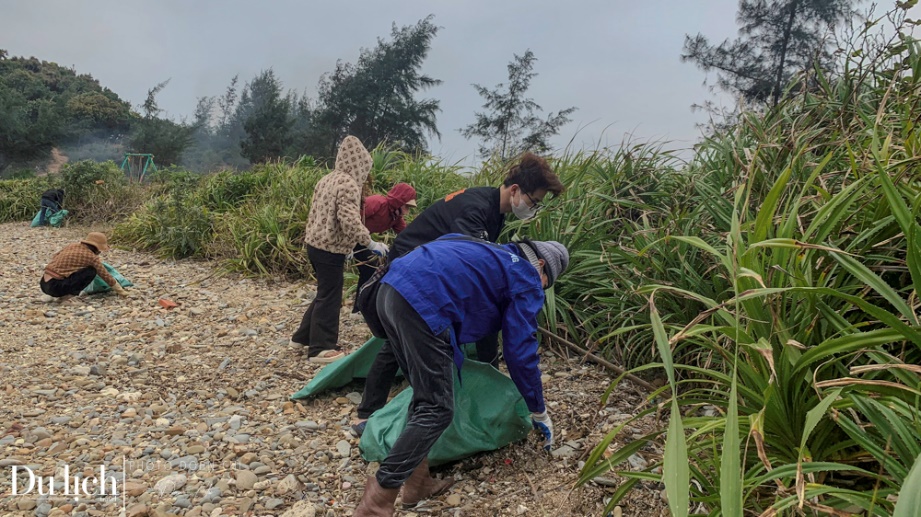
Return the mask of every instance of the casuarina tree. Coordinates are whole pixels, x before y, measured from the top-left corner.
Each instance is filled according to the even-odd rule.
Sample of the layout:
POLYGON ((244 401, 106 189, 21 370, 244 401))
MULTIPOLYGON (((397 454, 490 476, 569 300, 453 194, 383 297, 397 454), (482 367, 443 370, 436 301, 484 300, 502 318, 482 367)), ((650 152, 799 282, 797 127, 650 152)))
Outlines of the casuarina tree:
POLYGON ((169 80, 157 84, 154 88, 149 90, 145 102, 141 104, 142 117, 136 124, 130 139, 129 146, 132 152, 153 154, 158 165, 169 165, 178 164, 183 153, 192 143, 195 130, 193 126, 175 122, 167 118, 160 118, 162 111, 159 107, 156 97, 169 82, 169 80))
POLYGON ((441 136, 436 127, 436 113, 440 110, 439 101, 431 99, 416 99, 416 94, 442 82, 421 73, 420 68, 429 51, 431 42, 438 31, 431 15, 413 26, 397 27, 394 23, 390 41, 379 40, 375 49, 362 49, 357 64, 338 62, 335 70, 321 78, 318 89, 318 98, 310 119, 312 128, 308 140, 310 154, 326 158, 334 156, 339 141, 348 134, 356 136, 370 149, 383 142, 409 152, 425 151, 427 135, 441 136))
POLYGON ((735 40, 712 44, 705 35, 686 36, 681 61, 690 61, 706 72, 715 71, 717 75, 717 86, 750 102, 768 105, 776 105, 796 74, 815 65, 827 70, 832 66, 828 37, 839 24, 849 19, 854 13, 852 6, 860 0, 740 0, 737 16, 739 35, 735 40))
POLYGON ((246 136, 241 142, 241 154, 253 163, 263 162, 281 157, 290 143, 292 126, 294 122, 291 113, 291 99, 282 95, 282 86, 271 69, 261 73, 247 85, 246 96, 250 104, 249 113, 243 124, 246 136))
POLYGON ((486 111, 475 113, 476 122, 458 131, 467 139, 477 138, 481 140, 479 151, 484 158, 497 154, 502 160, 526 151, 544 152, 550 149, 549 139, 560 132, 561 127, 570 121, 569 115, 575 111, 575 107, 566 108, 556 113, 551 113, 544 119, 540 114, 542 108, 533 99, 525 97, 532 78, 538 75, 532 68, 536 59, 532 51, 528 50, 522 56, 514 55, 514 59, 508 64, 508 84, 498 84, 493 91, 476 84, 472 85, 485 100, 483 107, 486 111))

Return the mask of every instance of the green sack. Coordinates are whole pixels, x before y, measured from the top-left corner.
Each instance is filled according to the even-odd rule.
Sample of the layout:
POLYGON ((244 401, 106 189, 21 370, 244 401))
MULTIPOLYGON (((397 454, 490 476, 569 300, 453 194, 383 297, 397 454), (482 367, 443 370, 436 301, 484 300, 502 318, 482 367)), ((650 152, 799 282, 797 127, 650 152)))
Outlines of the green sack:
POLYGON ((324 391, 341 387, 346 385, 356 378, 365 378, 385 340, 373 337, 356 351, 337 361, 326 366, 303 388, 290 398, 295 399, 301 399, 310 397, 324 391))
MULTIPOLYGON (((101 277, 97 275, 91 284, 82 291, 86 294, 104 293, 112 289, 101 277)), ((106 263, 103 263, 103 265, 112 277, 123 287, 129 287, 135 285, 124 277, 113 267, 106 263)))
MULTIPOLYGON (((62 226, 65 218, 69 212, 65 209, 55 211, 52 209, 48 208, 46 213, 45 222, 46 225, 50 225, 56 227, 62 226)), ((34 217, 31 223, 31 227, 37 227, 42 226, 40 222, 41 218, 41 208, 34 217)))
MULTIPOLYGON (((292 396, 291 399, 305 399, 328 390, 339 388, 348 384, 354 380, 366 378, 368 372, 385 341, 386 340, 372 336, 362 347, 343 358, 326 366, 318 372, 316 376, 308 382, 306 386, 292 396)), ((462 345, 462 350, 467 357, 475 357, 475 344, 462 345)), ((402 372, 398 371, 398 376, 402 376, 402 372)))
MULTIPOLYGON (((490 365, 467 359, 464 363, 462 372, 463 384, 459 382, 455 371, 455 410, 452 422, 432 448, 428 456, 431 466, 459 460, 479 452, 495 450, 527 437, 531 430, 530 413, 514 382, 490 365)), ((412 388, 407 388, 369 418, 360 441, 360 449, 363 458, 368 461, 383 461, 406 425, 408 411, 412 398, 412 388)))
POLYGON ((65 218, 69 213, 66 209, 62 209, 55 212, 49 216, 46 216, 46 220, 48 221, 51 226, 58 227, 62 226, 65 218))

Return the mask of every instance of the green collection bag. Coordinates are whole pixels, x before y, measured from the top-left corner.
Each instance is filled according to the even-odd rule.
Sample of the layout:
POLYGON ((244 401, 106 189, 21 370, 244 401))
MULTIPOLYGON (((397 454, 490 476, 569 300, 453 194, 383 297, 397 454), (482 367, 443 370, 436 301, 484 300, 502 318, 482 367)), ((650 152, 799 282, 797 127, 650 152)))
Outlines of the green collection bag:
MULTIPOLYGON (((526 437, 531 430, 530 413, 514 382, 490 365, 467 358, 464 363, 462 373, 463 384, 458 382, 455 374, 455 414, 452 422, 429 453, 430 464, 437 465, 458 460, 483 451, 495 450, 526 437)), ((405 426, 413 388, 407 388, 370 417, 360 442, 361 455, 368 461, 380 461, 384 459, 405 426)), ((324 367, 303 389, 293 395, 292 399, 308 398, 328 390, 345 386, 357 378, 365 378, 384 341, 375 337, 366 342, 361 348, 341 359, 324 367)), ((461 347, 468 357, 475 354, 475 344, 461 347)))
MULTIPOLYGON (((343 358, 326 366, 318 372, 314 378, 310 380, 306 386, 291 396, 291 399, 305 399, 325 391, 342 387, 357 379, 364 379, 386 340, 372 336, 362 347, 343 358)), ((466 356, 475 356, 475 343, 461 346, 466 356)), ((402 377, 402 372, 398 371, 397 375, 402 377)))
POLYGON ((54 227, 58 227, 62 226, 65 218, 69 212, 65 209, 61 209, 46 217, 46 218, 50 225, 54 227))
MULTIPOLYGON (((495 450, 512 443, 526 438, 531 430, 530 412, 512 380, 488 364, 468 359, 464 363, 462 373, 463 384, 458 381, 455 368, 455 410, 452 422, 434 445, 428 456, 430 464, 434 466, 459 460, 479 452, 495 450)), ((412 398, 412 388, 407 388, 369 418, 360 442, 361 455, 366 461, 383 461, 406 425, 408 411, 412 398)))
MULTIPOLYGON (((62 226, 65 218, 69 212, 65 209, 53 211, 50 208, 46 213, 46 224, 56 227, 62 226)), ((38 211, 31 222, 31 227, 37 227, 41 226, 40 222, 41 218, 41 210, 38 211)))
POLYGON ((292 399, 304 399, 327 390, 338 388, 348 384, 357 378, 365 378, 385 340, 373 336, 362 347, 343 358, 326 366, 303 388, 298 392, 291 396, 292 399))
MULTIPOLYGON (((97 275, 88 287, 83 290, 84 293, 89 294, 103 293, 112 289, 101 277, 97 275)), ((107 263, 103 263, 103 265, 112 277, 123 287, 129 287, 135 285, 123 276, 113 267, 107 263)))

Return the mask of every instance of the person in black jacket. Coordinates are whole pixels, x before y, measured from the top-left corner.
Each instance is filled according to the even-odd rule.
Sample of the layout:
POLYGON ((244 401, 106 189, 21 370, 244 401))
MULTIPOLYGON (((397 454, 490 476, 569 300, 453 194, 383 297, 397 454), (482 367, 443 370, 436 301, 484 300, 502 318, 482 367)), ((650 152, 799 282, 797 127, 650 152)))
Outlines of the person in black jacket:
MULTIPOLYGON (((425 209, 397 237, 390 248, 387 259, 393 261, 422 245, 450 233, 458 233, 494 242, 498 239, 505 222, 505 214, 512 213, 521 219, 530 219, 541 209, 544 198, 549 194, 556 196, 563 192, 564 187, 545 159, 528 151, 509 171, 501 187, 477 187, 464 189, 450 194, 425 209)), ((389 344, 385 342, 368 373, 362 401, 358 408, 357 421, 352 427, 355 434, 360 435, 369 416, 384 405, 398 368, 397 362, 389 344)), ((498 336, 494 335, 477 342, 477 356, 480 361, 497 364, 498 336)))
POLYGON ((44 226, 50 216, 61 209, 64 197, 64 189, 49 189, 42 193, 40 203, 40 217, 39 222, 40 226, 44 226))

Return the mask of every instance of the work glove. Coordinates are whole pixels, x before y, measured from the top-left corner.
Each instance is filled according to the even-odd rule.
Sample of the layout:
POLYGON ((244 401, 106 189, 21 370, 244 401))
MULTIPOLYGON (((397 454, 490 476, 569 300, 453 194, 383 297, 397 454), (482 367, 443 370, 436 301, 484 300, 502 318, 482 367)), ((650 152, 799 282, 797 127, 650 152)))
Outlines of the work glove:
POLYGON ((541 413, 532 413, 531 418, 533 427, 541 432, 544 438, 543 447, 545 451, 550 451, 554 441, 553 426, 552 421, 546 410, 541 413))
POLYGON ((379 256, 386 256, 389 251, 389 247, 385 244, 378 242, 372 240, 367 247, 373 253, 379 256))
POLYGON ((126 298, 130 296, 129 292, 120 286, 118 286, 118 287, 114 289, 117 295, 123 298, 126 298))

